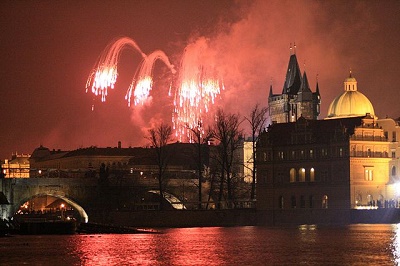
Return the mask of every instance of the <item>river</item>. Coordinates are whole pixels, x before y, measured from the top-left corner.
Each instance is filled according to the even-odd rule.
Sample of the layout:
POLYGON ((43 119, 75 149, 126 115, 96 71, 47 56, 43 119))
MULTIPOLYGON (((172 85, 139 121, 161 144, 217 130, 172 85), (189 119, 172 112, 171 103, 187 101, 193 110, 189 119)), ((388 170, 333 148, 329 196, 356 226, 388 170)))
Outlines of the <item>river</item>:
POLYGON ((313 226, 311 225, 295 227, 230 227, 226 228, 218 227, 192 228, 161 229, 161 234, 100 234, 86 235, 82 234, 68 235, 17 235, 0 238, 0 265, 158 265, 311 265, 398 265, 400 261, 400 225, 379 225, 354 225, 339 227, 313 226))

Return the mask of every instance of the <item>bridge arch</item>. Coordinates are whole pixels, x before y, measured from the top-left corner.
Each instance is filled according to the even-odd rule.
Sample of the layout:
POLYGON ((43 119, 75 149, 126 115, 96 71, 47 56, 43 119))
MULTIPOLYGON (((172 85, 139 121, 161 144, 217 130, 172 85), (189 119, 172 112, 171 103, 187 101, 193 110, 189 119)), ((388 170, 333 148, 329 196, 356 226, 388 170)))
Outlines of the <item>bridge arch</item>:
MULTIPOLYGON (((164 198, 164 199, 168 201, 174 209, 178 209, 182 210, 186 209, 186 206, 175 196, 174 195, 167 192, 163 192, 164 198)), ((158 195, 160 195, 160 191, 158 190, 151 190, 147 192, 150 193, 152 193, 158 195)))
POLYGON ((21 205, 22 205, 26 202, 34 198, 45 196, 52 196, 52 197, 60 199, 64 201, 68 204, 72 206, 79 214, 81 218, 81 222, 87 223, 89 219, 89 218, 86 212, 83 208, 83 207, 73 200, 60 193, 38 193, 40 194, 29 195, 31 196, 22 199, 16 204, 13 207, 12 213, 13 215, 17 212, 21 205))

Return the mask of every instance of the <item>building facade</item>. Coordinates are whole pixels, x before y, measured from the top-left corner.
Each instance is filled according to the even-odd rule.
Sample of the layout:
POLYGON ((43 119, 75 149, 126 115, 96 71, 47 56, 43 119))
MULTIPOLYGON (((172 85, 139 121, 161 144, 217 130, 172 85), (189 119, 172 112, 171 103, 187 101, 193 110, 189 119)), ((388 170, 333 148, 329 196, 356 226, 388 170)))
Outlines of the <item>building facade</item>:
POLYGON ((397 170, 399 166, 399 121, 388 118, 378 119, 368 98, 358 91, 357 82, 351 74, 344 82, 344 90, 330 105, 327 118, 323 120, 307 119, 301 116, 296 122, 282 123, 272 123, 264 133, 260 136, 260 140, 257 144, 257 160, 256 164, 258 176, 257 193, 257 208, 270 214, 271 219, 270 223, 349 223, 355 214, 350 210, 363 209, 373 210, 381 208, 394 208, 399 207, 399 176, 397 170))
POLYGON ((11 159, 5 159, 1 166, 2 170, 2 174, 4 178, 29 178, 30 163, 29 162, 30 154, 19 154, 15 153, 14 155, 13 153, 11 159))

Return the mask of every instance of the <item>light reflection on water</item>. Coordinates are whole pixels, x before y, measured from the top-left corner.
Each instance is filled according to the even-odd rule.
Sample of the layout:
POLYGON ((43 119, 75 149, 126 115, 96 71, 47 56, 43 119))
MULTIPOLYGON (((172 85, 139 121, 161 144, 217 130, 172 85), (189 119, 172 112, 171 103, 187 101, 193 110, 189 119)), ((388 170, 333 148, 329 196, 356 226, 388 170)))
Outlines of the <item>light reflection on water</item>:
POLYGON ((273 228, 260 227, 200 228, 165 229, 162 234, 89 235, 53 236, 17 236, 0 238, 0 265, 154 265, 304 265, 395 265, 400 264, 400 225, 354 225, 343 227, 324 227, 309 225, 297 227, 273 228))

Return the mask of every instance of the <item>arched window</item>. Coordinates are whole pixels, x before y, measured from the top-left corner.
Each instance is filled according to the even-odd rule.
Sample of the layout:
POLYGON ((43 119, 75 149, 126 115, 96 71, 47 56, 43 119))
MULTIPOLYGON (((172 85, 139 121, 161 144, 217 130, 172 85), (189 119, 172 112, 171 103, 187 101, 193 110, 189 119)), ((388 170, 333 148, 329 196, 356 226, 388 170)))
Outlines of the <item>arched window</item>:
POLYGON ((279 198, 279 208, 282 209, 283 209, 284 205, 284 198, 285 197, 281 196, 279 198))
POLYGON ((392 176, 396 176, 396 168, 394 165, 392 168, 391 174, 392 176))
POLYGON ((290 171, 290 182, 295 182, 296 180, 296 171, 293 167, 290 171))
POLYGON ((315 180, 315 172, 314 168, 311 168, 310 171, 310 182, 314 182, 315 180))
POLYGON ((305 170, 304 168, 300 168, 299 171, 299 181, 301 182, 305 182, 305 170))
POLYGON ((373 196, 369 194, 367 196, 367 202, 368 206, 373 206, 374 204, 373 196))
POLYGON ((328 208, 328 196, 326 195, 325 194, 322 198, 322 208, 328 209, 326 208, 328 208))
POLYGON ((356 202, 355 200, 356 206, 361 206, 362 204, 362 197, 361 193, 358 193, 356 197, 356 202))
POLYGON ((384 197, 381 193, 378 198, 377 205, 377 207, 381 208, 384 207, 384 197))

